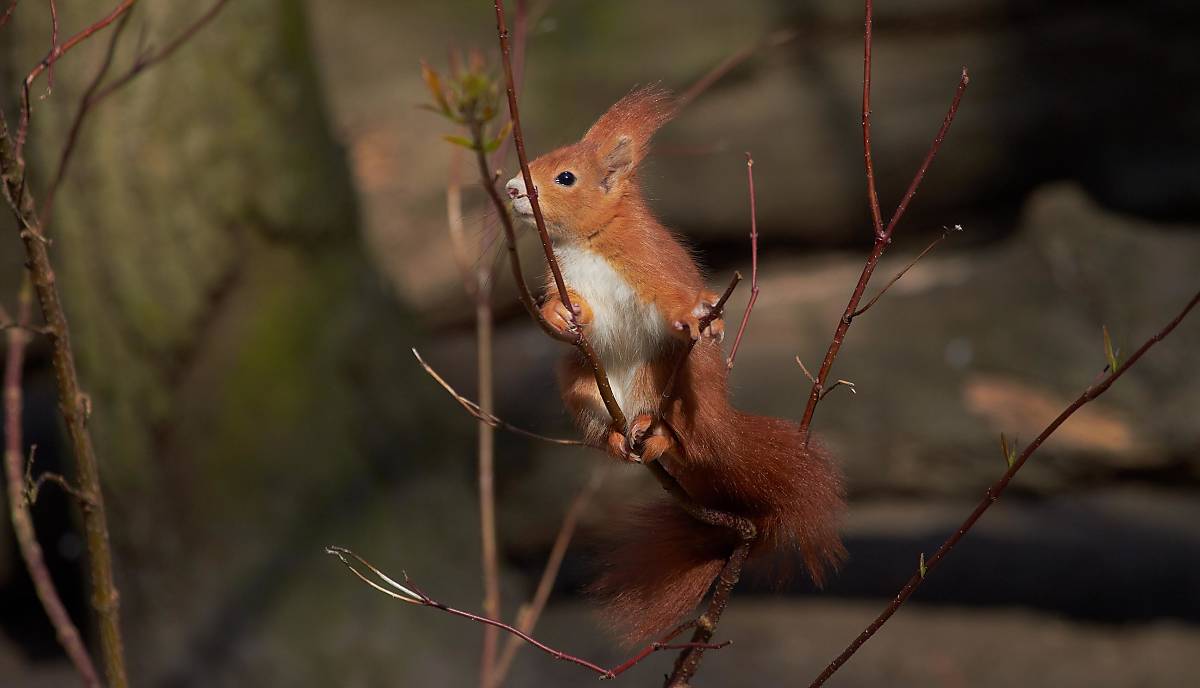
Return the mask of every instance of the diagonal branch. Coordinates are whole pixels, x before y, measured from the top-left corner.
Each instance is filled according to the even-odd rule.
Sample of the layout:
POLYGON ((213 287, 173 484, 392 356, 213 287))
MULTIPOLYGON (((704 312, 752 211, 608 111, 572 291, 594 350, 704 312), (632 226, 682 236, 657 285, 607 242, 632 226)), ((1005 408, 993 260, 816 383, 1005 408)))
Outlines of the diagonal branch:
MULTIPOLYGON (((603 468, 597 467, 592 473, 589 479, 572 500, 564 516, 534 594, 529 602, 518 611, 516 627, 524 633, 532 633, 548 600, 562 563, 580 517, 601 485, 605 474, 603 468)), ((495 665, 491 686, 501 686, 517 653, 522 646, 521 639, 514 635, 509 640, 495 665)))
POLYGON ((1175 317, 1139 347, 1118 369, 1088 388, 1056 417, 1016 458, 1002 476, 987 489, 983 497, 968 517, 908 581, 884 610, 811 684, 809 688, 818 688, 855 654, 899 609, 950 552, 970 531, 987 510, 1000 498, 1009 484, 1026 462, 1055 431, 1078 410, 1100 396, 1129 369, 1138 362, 1147 351, 1171 333, 1200 301, 1199 290, 1175 317))
MULTIPOLYGON (((538 640, 526 632, 503 622, 449 606, 428 596, 413 584, 405 574, 403 584, 393 579, 352 551, 343 547, 331 545, 325 548, 327 553, 338 558, 353 574, 372 588, 404 603, 437 609, 443 612, 502 630, 514 636, 556 659, 572 663, 592 672, 602 679, 615 678, 654 652, 695 647, 694 643, 671 644, 671 640, 689 628, 691 624, 680 626, 663 638, 649 645, 629 660, 610 669, 552 647, 538 640), (359 566, 364 567, 367 572, 360 571, 359 566)), ((705 649, 718 649, 728 646, 727 642, 719 644, 705 644, 705 649)))
POLYGON ((581 440, 548 437, 513 425, 488 412, 483 411, 480 405, 460 394, 438 373, 421 356, 414 347, 413 353, 424 370, 470 414, 475 418, 493 428, 509 431, 522 436, 555 444, 567 446, 588 446, 581 440))

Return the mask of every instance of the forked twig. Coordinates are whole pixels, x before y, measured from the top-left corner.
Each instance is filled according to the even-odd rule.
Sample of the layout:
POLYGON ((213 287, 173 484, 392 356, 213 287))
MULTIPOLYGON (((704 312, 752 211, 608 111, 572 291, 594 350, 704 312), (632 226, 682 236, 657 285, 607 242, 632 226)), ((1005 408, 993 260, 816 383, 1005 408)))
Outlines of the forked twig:
POLYGON ((868 284, 883 254, 891 242, 893 232, 927 173, 956 115, 963 95, 969 83, 969 75, 966 67, 962 69, 956 90, 946 115, 923 161, 887 225, 883 226, 878 204, 871 148, 871 116, 870 103, 871 81, 871 56, 873 9, 871 0, 865 0, 864 43, 864 77, 862 119, 864 150, 864 163, 867 179, 868 203, 871 209, 875 241, 855 288, 837 326, 818 372, 814 379, 799 426, 807 441, 812 420, 826 381, 868 284))
MULTIPOLYGON (((451 607, 432 598, 422 591, 405 575, 403 583, 396 581, 349 549, 332 545, 326 547, 326 553, 336 557, 358 578, 379 592, 405 603, 432 608, 505 631, 556 659, 580 666, 598 675, 602 679, 612 679, 623 673, 646 657, 658 651, 695 647, 695 643, 669 644, 672 639, 691 626, 685 624, 663 638, 649 645, 629 660, 610 669, 552 647, 538 640, 529 634, 509 624, 466 611, 451 607), (372 580, 371 576, 359 570, 359 566, 364 567, 379 580, 372 580)), ((728 646, 727 642, 718 644, 706 644, 705 649, 718 649, 728 646)))
POLYGON ((581 440, 548 437, 513 425, 492 414, 484 412, 478 404, 457 392, 437 371, 422 358, 416 348, 412 349, 417 360, 426 372, 471 415, 478 420, 485 423, 494 428, 508 431, 522 436, 555 444, 567 446, 588 446, 581 440))
POLYGON ((983 515, 1001 496, 1017 473, 1044 442, 1068 419, 1082 407, 1100 396, 1153 346, 1170 334, 1200 301, 1199 290, 1175 317, 1145 342, 1116 370, 1097 383, 1090 386, 1055 418, 1021 453, 998 480, 991 485, 975 508, 959 527, 949 536, 932 556, 925 559, 924 564, 908 581, 884 610, 842 653, 838 655, 811 684, 809 688, 818 688, 856 653, 859 648, 879 630, 911 596, 943 559, 974 526, 983 515))
MULTIPOLYGON (((949 236, 951 229, 946 229, 942 234, 931 242, 914 258, 896 274, 863 306, 851 314, 850 318, 855 318, 866 312, 897 282, 912 268, 939 244, 949 236)), ((962 231, 962 225, 953 225, 953 231, 962 231)))

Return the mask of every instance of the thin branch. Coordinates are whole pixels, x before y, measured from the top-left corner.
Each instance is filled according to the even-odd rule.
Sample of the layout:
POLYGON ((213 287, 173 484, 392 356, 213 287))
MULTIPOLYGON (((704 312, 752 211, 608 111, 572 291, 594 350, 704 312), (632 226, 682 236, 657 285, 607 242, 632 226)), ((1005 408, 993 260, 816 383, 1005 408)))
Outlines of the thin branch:
POLYGON ((77 480, 80 488, 89 498, 87 506, 81 510, 88 555, 89 576, 108 688, 124 688, 128 685, 119 617, 119 597, 114 578, 106 514, 95 448, 87 423, 89 402, 80 385, 68 322, 45 241, 40 239, 40 228, 33 200, 24 184, 24 168, 10 137, 6 119, 0 111, 0 178, 13 207, 32 280, 52 347, 52 361, 56 379, 59 405, 73 450, 77 480))
MULTIPOLYGON (((57 48, 59 35, 59 20, 56 0, 49 0, 49 6, 51 18, 51 42, 52 50, 57 48)), ((47 76, 47 93, 42 97, 48 97, 53 90, 54 76, 53 63, 48 67, 47 76)))
POLYGON ((54 45, 44 58, 28 73, 22 84, 21 103, 18 126, 14 147, 14 158, 22 168, 24 165, 23 151, 31 116, 32 106, 30 100, 31 87, 37 77, 53 65, 68 52, 97 32, 105 28, 125 13, 130 10, 137 0, 122 0, 108 15, 81 30, 60 45, 54 45))
POLYGON ((859 648, 877 632, 907 600, 952 549, 967 535, 982 516, 1002 495, 1009 484, 1026 462, 1057 429, 1078 410, 1100 396, 1129 369, 1134 366, 1149 349, 1170 334, 1200 301, 1199 290, 1175 317, 1139 347, 1123 365, 1099 382, 1090 386, 1055 418, 1021 453, 1000 478, 989 487, 973 511, 932 556, 925 559, 923 570, 918 570, 908 581, 884 610, 811 684, 809 688, 818 688, 856 653, 859 648))
POLYGON ((877 241, 881 240, 884 233, 874 171, 871 138, 871 73, 872 61, 871 57, 872 43, 873 8, 872 0, 865 0, 864 27, 864 48, 863 89, 861 115, 861 124, 863 137, 864 163, 866 177, 868 202, 874 229, 874 235, 877 241))
POLYGON ((677 110, 683 109, 718 81, 755 55, 761 50, 781 46, 795 39, 797 35, 796 31, 784 29, 774 32, 753 44, 738 51, 727 57, 691 85, 676 98, 675 103, 677 110))
MULTIPOLYGON (((516 97, 508 31, 505 18, 503 0, 495 0, 494 6, 497 23, 497 29, 506 81, 506 93, 512 125, 512 135, 528 197, 547 263, 552 275, 561 301, 570 314, 575 312, 557 262, 538 199, 538 191, 532 180, 527 157, 516 97)), ((574 344, 586 358, 596 380, 599 393, 614 424, 622 428, 628 428, 627 419, 615 399, 606 372, 592 346, 579 326, 575 324, 573 328, 574 344)))
MULTIPOLYGON (((480 413, 477 462, 481 549, 481 563, 483 582, 483 613, 490 618, 502 618, 501 606, 499 560, 496 527, 494 480, 495 448, 494 426, 483 418, 494 417, 493 332, 493 319, 491 303, 491 269, 488 261, 480 261, 475 294, 477 374, 480 413)), ((480 688, 489 688, 499 640, 499 630, 489 626, 484 628, 480 667, 480 688)))
POLYGON ((126 85, 141 73, 172 56, 178 49, 187 43, 200 31, 218 16, 229 0, 217 0, 200 16, 162 47, 155 51, 139 56, 128 70, 98 91, 91 104, 95 106, 126 85))
POLYGON ((132 14, 126 12, 117 24, 111 36, 100 66, 93 78, 82 94, 77 110, 61 150, 57 167, 44 195, 41 214, 43 230, 47 231, 51 224, 54 200, 64 179, 85 118, 92 107, 94 94, 100 86, 112 64, 120 38, 132 14))
MULTIPOLYGON (((604 467, 596 467, 587 482, 574 497, 565 513, 535 591, 529 603, 520 607, 515 626, 524 633, 532 633, 548 600, 580 517, 601 485, 605 474, 604 467)), ((491 686, 498 686, 502 684, 522 644, 519 637, 511 636, 495 666, 491 686)))
POLYGON ((862 111, 864 131, 864 158, 867 167, 869 198, 876 227, 874 244, 850 299, 839 321, 811 390, 799 425, 807 441, 812 420, 826 381, 869 281, 883 254, 890 243, 896 225, 902 217, 936 156, 957 112, 963 95, 969 83, 967 68, 962 69, 959 82, 947 113, 921 165, 886 227, 880 228, 880 221, 875 219, 877 202, 874 191, 874 176, 870 151, 870 100, 871 0, 866 0, 866 17, 864 39, 864 98, 862 111))
POLYGON ((753 532, 750 537, 743 537, 736 547, 720 573, 708 606, 705 612, 696 623, 690 646, 683 651, 676 660, 672 673, 663 684, 673 688, 686 688, 697 671, 705 650, 713 647, 710 642, 734 587, 740 578, 741 572, 754 541, 753 532))
POLYGON ((753 174, 753 161, 751 154, 746 152, 746 161, 750 206, 751 228, 750 236, 752 253, 751 284, 751 293, 727 361, 727 369, 733 369, 735 359, 754 306, 759 295, 759 289, 757 277, 758 261, 758 238, 756 214, 756 198, 753 174))
MULTIPOLYGON (((446 613, 500 629, 509 633, 556 659, 580 666, 598 675, 602 679, 612 679, 624 672, 652 653, 663 650, 696 647, 694 643, 671 645, 670 640, 690 626, 681 626, 671 634, 649 645, 630 660, 608 670, 594 663, 549 646, 517 628, 501 621, 451 607, 428 596, 413 584, 406 575, 402 585, 350 550, 339 546, 327 546, 325 552, 338 558, 353 574, 378 591, 406 603, 437 609, 446 613), (359 564, 383 581, 378 583, 358 569, 359 564)), ((721 649, 729 643, 705 644, 704 649, 721 649)))
MULTIPOLYGON (((931 242, 914 258, 885 284, 883 288, 877 293, 863 306, 851 314, 851 318, 855 318, 866 312, 897 282, 913 267, 947 237, 951 230, 947 228, 940 236, 931 242)), ((954 225, 953 231, 962 231, 962 225, 954 225)))
POLYGON ((451 242, 452 254, 457 268, 463 281, 464 291, 474 300, 478 284, 471 272, 472 261, 469 257, 465 236, 465 228, 462 205, 461 164, 462 152, 460 147, 453 146, 451 152, 446 192, 446 199, 448 232, 451 242))
POLYGON ((19 0, 10 0, 9 4, 2 15, 0 15, 0 29, 3 29, 7 24, 11 18, 15 10, 19 0))
POLYGON ((565 446, 588 446, 581 440, 557 438, 553 438, 529 431, 511 424, 490 413, 484 413, 478 404, 460 394, 438 373, 421 356, 414 347, 413 352, 418 361, 425 371, 470 414, 478 420, 487 424, 494 428, 508 431, 529 438, 565 446))
MULTIPOLYGON (((5 443, 4 454, 10 515, 19 548, 37 595, 54 629, 58 640, 85 686, 98 688, 101 684, 97 671, 79 633, 58 594, 38 542, 30 506, 32 499, 26 495, 26 482, 22 469, 23 460, 22 409, 23 402, 22 377, 26 351, 31 335, 21 327, 7 331, 7 352, 3 377, 5 443)), ((22 283, 18 298, 18 323, 27 324, 32 318, 32 286, 27 274, 22 283)))

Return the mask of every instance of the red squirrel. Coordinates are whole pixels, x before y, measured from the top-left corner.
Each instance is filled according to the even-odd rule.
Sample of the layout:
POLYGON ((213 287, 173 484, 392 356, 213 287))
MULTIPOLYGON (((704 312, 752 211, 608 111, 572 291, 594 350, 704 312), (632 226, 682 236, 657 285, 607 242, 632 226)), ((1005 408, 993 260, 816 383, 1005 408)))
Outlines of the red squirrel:
MULTIPOLYGON (((631 420, 629 429, 613 426, 589 366, 577 350, 568 355, 558 371, 564 402, 589 442, 625 461, 660 462, 697 504, 750 519, 758 530, 751 556, 798 550, 812 579, 817 583, 846 556, 837 530, 844 503, 840 473, 815 442, 806 444, 798 426, 787 420, 744 414, 729 404, 720 319, 700 333, 701 320, 717 304, 716 294, 705 289, 700 269, 689 250, 655 218, 639 190, 636 174, 654 132, 673 117, 674 107, 670 94, 654 85, 633 91, 610 108, 578 142, 537 158, 529 167, 574 313, 563 304, 551 279, 541 313, 560 332, 579 324, 606 368, 616 402, 631 420), (660 416, 664 389, 681 353, 693 339, 698 339, 674 384, 673 397, 660 416)), ((685 617, 702 600, 736 543, 736 534, 692 519, 673 499, 643 507, 602 558, 603 571, 590 589, 603 600, 603 615, 629 643, 657 636, 685 617)), ((506 184, 515 216, 532 224, 532 209, 520 174, 506 184)))

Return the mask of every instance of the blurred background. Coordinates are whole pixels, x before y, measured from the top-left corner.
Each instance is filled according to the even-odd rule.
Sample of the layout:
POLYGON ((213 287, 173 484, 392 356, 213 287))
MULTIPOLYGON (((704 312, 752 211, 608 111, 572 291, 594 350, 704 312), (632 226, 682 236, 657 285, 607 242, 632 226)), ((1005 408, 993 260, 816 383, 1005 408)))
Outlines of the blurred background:
MULTIPOLYGON (((417 61, 445 69, 450 49, 480 48, 496 63, 494 16, 488 2, 235 0, 188 45, 102 106, 89 120, 55 210, 52 250, 73 328, 105 481, 131 675, 142 686, 473 685, 482 631, 470 623, 392 602, 355 581, 322 547, 345 544, 393 574, 404 570, 440 601, 475 610, 481 601, 474 422, 420 370, 408 349, 415 346, 466 395, 476 397, 474 309, 455 268, 445 214, 453 125, 415 106, 428 100, 417 61)), ((852 559, 823 592, 797 584, 777 594, 749 580, 737 592, 718 635, 736 644, 705 659, 698 685, 805 685, 879 610, 1005 468, 998 433, 1027 441, 1103 369, 1102 325, 1126 353, 1164 324, 1200 284, 1200 79, 1194 3, 1163 0, 1132 3, 928 0, 876 3, 873 150, 885 217, 899 200, 944 114, 963 64, 972 83, 942 152, 901 226, 877 286, 949 226, 962 226, 853 326, 833 376, 855 381, 857 394, 834 393, 820 406, 815 425, 844 467, 852 504, 843 530, 852 559)), ((717 286, 750 266, 744 150, 755 154, 763 289, 732 379, 738 406, 798 419, 808 386, 793 357, 815 369, 871 243, 861 158, 862 7, 832 0, 605 2, 533 0, 522 117, 532 155, 576 139, 607 106, 640 82, 683 89, 728 56, 785 29, 791 40, 759 51, 702 95, 662 132, 643 181, 660 217, 690 239, 717 286)), ((847 665, 831 686, 1181 686, 1195 682, 1200 656, 1200 324, 1192 319, 1044 446, 997 505, 896 618, 847 665)), ((497 494, 505 618, 530 596, 566 507, 603 455, 497 434, 497 494)), ((503 269, 495 280, 497 413, 543 434, 570 436, 551 370, 563 350, 528 322, 503 269)), ((657 487, 644 471, 614 465, 587 511, 537 636, 602 664, 623 660, 578 592, 589 577, 589 532, 657 487)), ((75 682, 38 604, 8 528, 0 529, 0 685, 57 686, 75 682)), ((108 44, 102 36, 58 63, 52 96, 36 100, 28 155, 33 188, 44 190, 79 98, 108 44)), ((73 615, 86 619, 81 537, 66 498, 49 487, 34 508, 40 538, 73 615)), ((26 435, 43 470, 65 470, 71 455, 60 434, 46 341, 35 340, 26 372, 26 435)), ((49 46, 45 3, 22 2, 0 36, 0 104, 13 120, 20 80, 49 46)), ((114 62, 127 67, 139 50, 162 44, 204 9, 195 3, 139 3, 114 62)), ((512 669, 512 686, 579 686, 591 677, 525 648, 512 669)), ((0 300, 12 310, 23 255, 13 230, 0 243, 0 300)), ((472 247, 486 244, 483 197, 465 165, 466 228, 472 247)), ((111 9, 110 0, 59 2, 64 36, 111 9)), ((656 683, 671 660, 660 655, 620 679, 629 686, 656 683)), ((522 247, 535 282, 539 248, 528 234, 522 247)), ((740 289, 729 312, 739 315, 750 290, 740 289)), ((475 259, 497 261, 494 245, 475 259)))

